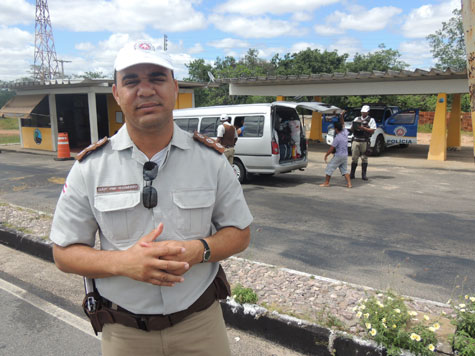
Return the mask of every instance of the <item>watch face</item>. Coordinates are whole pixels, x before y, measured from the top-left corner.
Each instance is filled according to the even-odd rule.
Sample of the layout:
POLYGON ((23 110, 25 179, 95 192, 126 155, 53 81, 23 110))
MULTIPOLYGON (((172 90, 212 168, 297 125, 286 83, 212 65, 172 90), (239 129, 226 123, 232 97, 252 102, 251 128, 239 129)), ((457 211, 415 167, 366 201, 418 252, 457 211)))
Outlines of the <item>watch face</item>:
POLYGON ((210 256, 210 254, 211 254, 209 249, 204 251, 204 256, 203 261, 205 262, 209 260, 210 256))

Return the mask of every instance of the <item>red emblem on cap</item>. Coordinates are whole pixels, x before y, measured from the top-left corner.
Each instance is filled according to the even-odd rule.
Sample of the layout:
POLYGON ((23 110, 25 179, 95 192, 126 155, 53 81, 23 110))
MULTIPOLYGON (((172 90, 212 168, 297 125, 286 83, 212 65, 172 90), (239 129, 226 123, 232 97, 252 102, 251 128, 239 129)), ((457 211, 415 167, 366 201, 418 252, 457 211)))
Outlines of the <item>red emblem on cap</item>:
POLYGON ((139 42, 135 44, 134 48, 136 49, 138 48, 147 51, 154 50, 154 48, 150 43, 144 42, 139 42))

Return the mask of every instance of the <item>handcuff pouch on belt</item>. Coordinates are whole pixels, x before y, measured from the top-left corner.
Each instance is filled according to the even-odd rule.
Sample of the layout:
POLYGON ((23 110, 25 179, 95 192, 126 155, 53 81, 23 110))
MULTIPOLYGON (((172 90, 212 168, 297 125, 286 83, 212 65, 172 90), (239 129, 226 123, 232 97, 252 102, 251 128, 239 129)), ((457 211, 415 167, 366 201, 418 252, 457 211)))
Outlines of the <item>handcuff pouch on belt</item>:
POLYGON ((96 335, 102 331, 104 324, 109 323, 118 323, 127 326, 147 331, 156 330, 162 330, 178 323, 193 313, 204 310, 211 306, 215 300, 225 299, 231 295, 231 290, 223 268, 219 265, 218 273, 213 281, 201 296, 188 308, 182 311, 166 315, 142 315, 132 313, 114 304, 101 296, 100 295, 94 285, 93 291, 88 292, 85 297, 82 304, 84 310, 91 323, 96 335))

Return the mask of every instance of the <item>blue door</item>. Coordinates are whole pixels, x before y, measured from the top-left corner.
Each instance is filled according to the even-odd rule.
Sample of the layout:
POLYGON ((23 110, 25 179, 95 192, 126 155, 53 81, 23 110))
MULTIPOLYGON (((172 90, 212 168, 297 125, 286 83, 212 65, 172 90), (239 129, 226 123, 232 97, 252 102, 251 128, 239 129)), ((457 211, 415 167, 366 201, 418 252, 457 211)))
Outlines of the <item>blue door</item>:
POLYGON ((383 129, 385 133, 386 143, 387 146, 398 144, 413 144, 417 143, 417 129, 419 117, 419 109, 412 109, 399 112, 386 119, 383 124, 383 129))

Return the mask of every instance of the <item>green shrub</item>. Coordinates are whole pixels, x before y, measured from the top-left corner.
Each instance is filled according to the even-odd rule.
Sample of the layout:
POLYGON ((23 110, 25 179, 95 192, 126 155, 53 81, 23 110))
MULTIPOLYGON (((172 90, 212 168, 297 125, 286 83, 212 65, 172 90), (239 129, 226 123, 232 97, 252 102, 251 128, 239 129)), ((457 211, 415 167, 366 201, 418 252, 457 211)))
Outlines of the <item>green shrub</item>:
POLYGON ((257 294, 250 288, 246 288, 244 287, 240 284, 236 284, 236 285, 232 290, 232 295, 236 302, 237 302, 241 304, 247 303, 252 304, 256 304, 258 300, 257 294))
POLYGON ((456 332, 453 338, 453 342, 454 350, 456 350, 460 356, 471 356, 475 355, 475 296, 465 295, 458 304, 453 305, 456 312, 456 318, 453 323, 456 327, 456 332))
POLYGON ((367 332, 368 336, 387 349, 387 356, 396 356, 401 355, 402 349, 408 350, 416 355, 420 355, 424 356, 433 354, 437 343, 435 332, 440 326, 437 322, 429 326, 423 325, 422 322, 415 323, 413 317, 417 316, 417 312, 409 311, 406 306, 403 298, 388 291, 385 295, 381 293, 366 299, 355 308, 356 315, 359 319, 359 323, 367 332))

